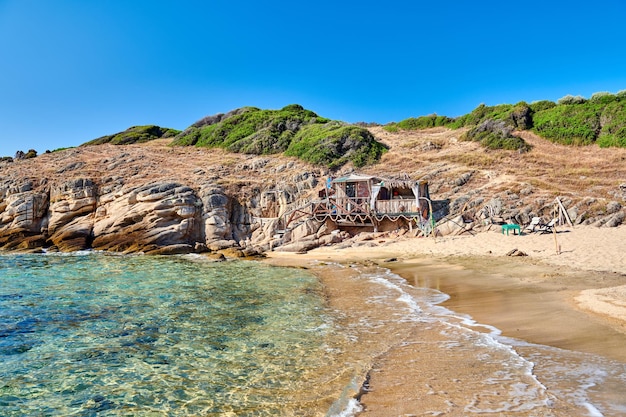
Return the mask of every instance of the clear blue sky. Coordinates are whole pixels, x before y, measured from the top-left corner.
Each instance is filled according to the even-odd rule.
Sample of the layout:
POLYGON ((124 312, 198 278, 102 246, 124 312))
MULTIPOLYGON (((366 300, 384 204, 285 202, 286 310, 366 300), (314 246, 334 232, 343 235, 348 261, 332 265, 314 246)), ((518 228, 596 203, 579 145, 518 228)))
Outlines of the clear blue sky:
POLYGON ((124 130, 133 125, 153 124, 182 129, 205 116, 249 105, 273 110, 296 102, 324 117, 352 122, 360 121, 385 123, 433 113, 451 116, 463 115, 482 103, 489 105, 560 98, 567 94, 587 96, 600 91, 616 92, 626 88, 626 1, 508 1, 333 1, 299 2, 295 1, 55 0, 0 0, 0 155, 13 156, 17 150, 35 149, 40 153, 62 147, 75 146, 94 138, 124 130))

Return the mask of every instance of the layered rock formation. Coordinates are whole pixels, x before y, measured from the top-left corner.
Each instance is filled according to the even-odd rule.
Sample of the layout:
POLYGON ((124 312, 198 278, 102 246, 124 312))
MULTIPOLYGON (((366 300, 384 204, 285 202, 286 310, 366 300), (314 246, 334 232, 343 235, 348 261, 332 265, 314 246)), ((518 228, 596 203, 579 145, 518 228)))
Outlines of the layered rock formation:
MULTIPOLYGON (((236 248, 246 255, 262 251, 275 234, 276 222, 258 220, 265 218, 275 219, 291 203, 308 192, 316 185, 315 174, 308 172, 297 174, 289 184, 266 181, 263 177, 247 176, 253 171, 264 168, 269 179, 273 170, 285 170, 284 165, 268 166, 268 159, 246 156, 229 156, 236 163, 230 167, 213 163, 213 157, 225 156, 219 151, 173 150, 162 147, 157 150, 139 147, 122 149, 104 145, 98 149, 104 157, 98 157, 93 151, 78 149, 40 156, 37 160, 9 163, 0 167, 0 247, 9 250, 48 249, 66 251, 89 249, 130 253, 137 252, 165 254, 214 251, 236 248), (185 163, 185 159, 193 159, 205 156, 214 172, 206 173, 198 162, 185 163), (44 178, 26 178, 19 175, 29 171, 42 173, 44 178), (68 170, 63 165, 67 159, 76 159, 68 170), (171 158, 165 166, 160 164, 171 158)), ((302 168, 295 161, 292 168, 302 168)))

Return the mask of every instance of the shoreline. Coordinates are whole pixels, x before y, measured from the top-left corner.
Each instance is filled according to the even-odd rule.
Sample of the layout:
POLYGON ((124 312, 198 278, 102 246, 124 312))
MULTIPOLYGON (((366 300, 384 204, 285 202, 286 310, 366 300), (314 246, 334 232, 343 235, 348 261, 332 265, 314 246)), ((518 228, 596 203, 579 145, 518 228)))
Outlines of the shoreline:
MULTIPOLYGON (((440 305, 459 314, 468 315, 478 323, 499 329, 503 336, 536 344, 596 355, 626 364, 626 279, 626 228, 608 229, 582 227, 561 232, 556 236, 561 252, 556 255, 554 235, 534 235, 508 236, 492 231, 475 235, 438 238, 410 238, 394 241, 365 242, 363 246, 341 249, 334 247, 322 247, 303 254, 272 252, 266 262, 288 266, 310 267, 314 261, 344 264, 352 263, 387 268, 415 287, 437 289, 451 297, 440 305), (513 249, 526 252, 528 256, 511 257, 504 255, 513 249)), ((439 358, 431 347, 425 347, 423 339, 435 341, 438 335, 408 335, 405 341, 374 360, 368 389, 360 399, 364 409, 359 415, 374 416, 426 409, 424 404, 434 400, 416 394, 411 386, 418 380, 424 380, 423 374, 437 368, 442 375, 453 375, 448 358, 439 358), (428 357, 428 370, 422 365, 407 368, 406 363, 418 363, 428 357)), ((556 415, 569 415, 578 412, 568 404, 560 402, 555 407, 556 415)), ((471 357, 460 353, 455 362, 472 367, 471 357)), ((335 279, 334 286, 343 285, 335 279)), ((321 277, 326 286, 328 278, 321 277)))

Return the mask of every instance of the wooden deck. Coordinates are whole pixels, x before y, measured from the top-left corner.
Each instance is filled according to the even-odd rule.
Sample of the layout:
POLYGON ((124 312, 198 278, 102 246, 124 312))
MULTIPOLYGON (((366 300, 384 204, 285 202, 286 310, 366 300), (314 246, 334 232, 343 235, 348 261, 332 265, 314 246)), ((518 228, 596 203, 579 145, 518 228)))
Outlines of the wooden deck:
POLYGON ((320 221, 329 219, 340 225, 365 226, 372 226, 385 219, 396 221, 400 219, 422 223, 429 220, 430 206, 430 201, 424 198, 419 207, 415 198, 405 199, 381 200, 375 201, 373 210, 369 200, 362 198, 329 198, 318 201, 314 201, 307 205, 292 210, 284 215, 284 225, 285 229, 299 220, 306 218, 314 218, 320 221))

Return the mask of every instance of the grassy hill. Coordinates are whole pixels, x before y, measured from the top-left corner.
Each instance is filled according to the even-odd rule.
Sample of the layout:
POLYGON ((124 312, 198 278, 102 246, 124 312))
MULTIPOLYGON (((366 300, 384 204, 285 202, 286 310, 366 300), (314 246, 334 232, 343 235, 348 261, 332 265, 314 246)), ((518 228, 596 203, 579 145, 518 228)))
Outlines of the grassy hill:
MULTIPOLYGON (((157 139, 172 138, 171 146, 187 146, 220 148, 230 152, 257 155, 278 155, 295 156, 306 162, 335 169, 350 162, 358 168, 378 162, 388 148, 376 139, 369 129, 362 126, 327 119, 295 103, 278 110, 265 110, 254 107, 245 107, 203 118, 182 131, 152 125, 131 127, 126 131, 92 140, 83 145, 141 143, 157 139)), ((481 104, 468 114, 454 118, 436 115, 420 116, 384 126, 386 132, 413 131, 441 127, 462 131, 459 136, 461 140, 479 142, 484 148, 527 152, 533 147, 519 132, 528 131, 555 143, 566 145, 585 145, 596 144, 602 147, 626 147, 626 89, 616 94, 598 92, 588 99, 578 96, 566 96, 555 102, 545 100, 531 103, 503 104, 492 106, 481 104)))
POLYGON ((247 107, 205 118, 195 123, 174 138, 171 146, 189 146, 221 148, 236 153, 263 155, 283 153, 288 156, 295 156, 307 162, 332 168, 337 168, 350 161, 358 167, 377 162, 385 151, 385 146, 378 142, 366 128, 324 118, 294 103, 279 110, 264 110, 253 107, 247 107))
POLYGON ((454 129, 465 127, 469 128, 461 139, 477 141, 491 149, 515 149, 528 150, 529 145, 518 136, 512 133, 516 130, 529 130, 548 140, 565 145, 583 145, 596 144, 602 147, 626 147, 626 89, 616 94, 603 92, 594 94, 589 100, 579 96, 566 96, 555 102, 545 100, 531 103, 504 104, 493 106, 480 105, 470 113, 456 118, 433 115, 407 119, 400 122, 387 125, 385 129, 391 132, 402 130, 414 130, 442 126, 454 129))
POLYGON ((85 146, 105 144, 124 145, 128 144, 143 143, 158 139, 173 137, 179 133, 179 130, 152 125, 147 125, 143 126, 134 126, 122 132, 97 138, 83 144, 80 146, 85 146))

